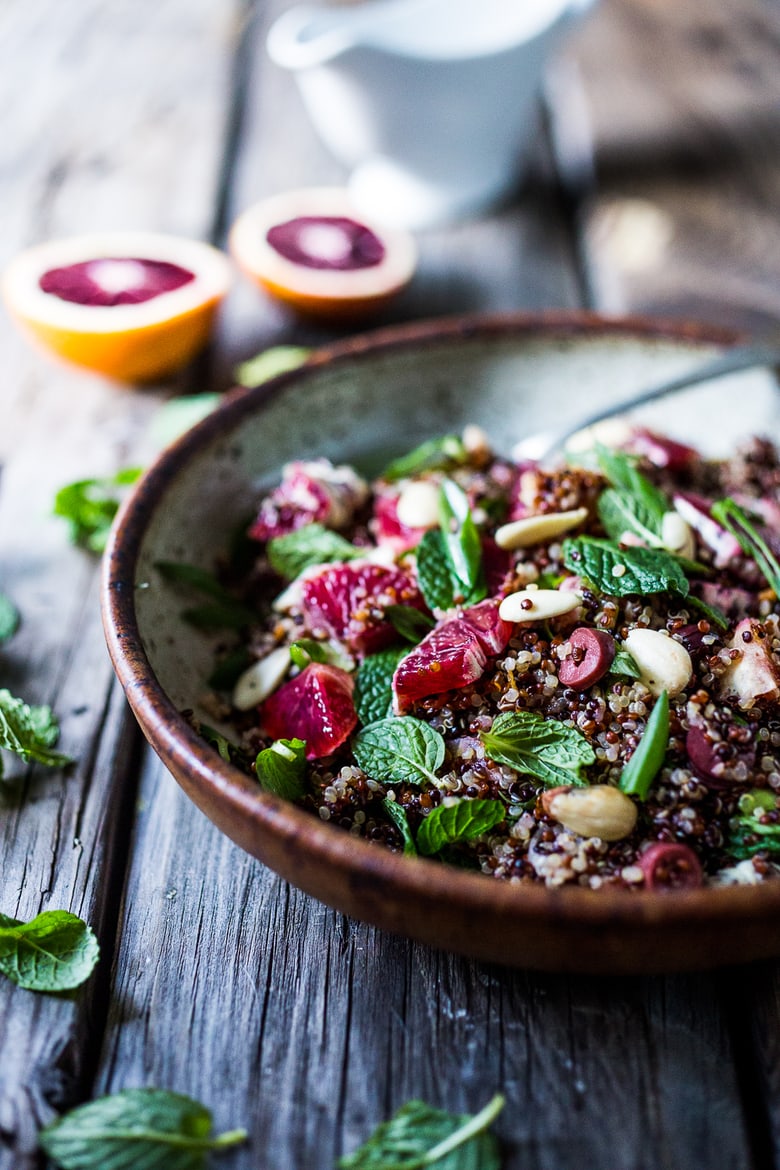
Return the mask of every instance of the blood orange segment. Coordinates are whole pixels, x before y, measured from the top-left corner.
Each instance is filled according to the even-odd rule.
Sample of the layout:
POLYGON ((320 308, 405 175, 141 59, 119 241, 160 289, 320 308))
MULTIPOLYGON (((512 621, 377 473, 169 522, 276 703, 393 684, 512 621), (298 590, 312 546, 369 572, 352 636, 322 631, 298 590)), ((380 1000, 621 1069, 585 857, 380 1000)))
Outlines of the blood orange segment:
POLYGON ((296 461, 284 466, 281 483, 262 501, 257 517, 248 531, 251 538, 262 541, 286 535, 311 522, 319 523, 332 528, 343 528, 353 517, 356 510, 365 500, 368 490, 364 481, 349 467, 335 467, 326 459, 308 461, 296 461))
POLYGON ((398 516, 398 494, 391 495, 379 495, 375 497, 372 527, 378 545, 390 547, 396 554, 417 547, 426 530, 425 528, 411 527, 403 523, 398 516))
POLYGON ((276 195, 247 209, 236 221, 230 233, 229 246, 239 266, 266 291, 304 313, 315 316, 355 318, 379 309, 411 280, 416 265, 417 249, 411 234, 370 220, 355 211, 347 192, 340 188, 307 188, 276 195))
POLYGON ((353 651, 360 654, 373 653, 387 646, 397 638, 394 628, 384 615, 388 606, 401 605, 422 609, 425 604, 414 582, 403 571, 365 562, 330 566, 302 584, 302 608, 307 627, 314 633, 325 633, 342 641, 353 651))
POLYGON ((514 630, 514 624, 503 620, 499 615, 499 600, 486 600, 463 610, 460 617, 475 633, 487 655, 496 655, 505 649, 514 630))
POLYGON ((3 275, 3 295, 10 314, 30 338, 65 360, 122 381, 139 382, 165 377, 189 361, 208 339, 218 307, 230 285, 230 265, 225 255, 202 242, 146 232, 120 232, 87 235, 45 243, 16 256, 3 275))
POLYGON ((306 742, 306 759, 313 760, 329 755, 345 742, 356 725, 358 720, 353 701, 354 679, 345 670, 327 664, 311 663, 296 677, 283 685, 264 701, 260 709, 260 726, 263 733, 274 739, 300 738, 306 742))

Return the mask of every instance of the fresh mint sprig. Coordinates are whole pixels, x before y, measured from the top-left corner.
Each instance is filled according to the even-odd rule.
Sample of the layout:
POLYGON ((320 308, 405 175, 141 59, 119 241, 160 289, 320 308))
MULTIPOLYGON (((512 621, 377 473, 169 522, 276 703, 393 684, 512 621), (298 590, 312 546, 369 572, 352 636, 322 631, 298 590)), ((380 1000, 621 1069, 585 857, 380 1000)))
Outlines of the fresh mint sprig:
POLYGON ((405 716, 397 718, 385 718, 366 726, 358 733, 353 742, 354 755, 360 768, 370 776, 383 784, 408 783, 425 787, 436 782, 436 775, 444 760, 445 744, 441 735, 426 723, 412 716, 405 716))
POLYGON ((358 666, 355 676, 355 684, 353 700, 360 722, 364 725, 372 724, 389 716, 392 702, 392 680, 398 664, 408 651, 408 647, 392 647, 365 657, 358 666))
POLYGON ((91 928, 76 915, 62 910, 45 911, 26 923, 0 913, 0 973, 22 988, 39 992, 59 993, 76 989, 88 979, 99 959, 99 945, 91 928))
MULTIPOLYGON (((0 689, 0 748, 13 752, 26 762, 35 762, 50 767, 62 767, 72 762, 68 756, 53 750, 59 734, 58 722, 48 705, 31 706, 13 695, 6 689, 0 689)), ((0 754, 0 778, 3 773, 2 758, 0 754)))
POLYGON ((256 757, 255 766, 259 782, 263 788, 286 800, 293 801, 301 798, 305 791, 306 755, 306 743, 298 738, 277 740, 269 747, 260 751, 256 757))
POLYGON ((427 471, 448 470, 468 462, 468 455, 461 438, 453 433, 423 442, 405 455, 394 460, 385 468, 380 477, 387 482, 394 482, 403 478, 419 475, 427 471))
POLYGON ((79 1106, 45 1128, 40 1135, 40 1145, 45 1154, 64 1170, 156 1170, 169 1167, 173 1170, 203 1170, 209 1154, 224 1151, 246 1140, 248 1135, 243 1129, 212 1136, 212 1114, 202 1104, 178 1093, 152 1088, 128 1089, 79 1106))
POLYGON ((531 775, 550 787, 562 785, 584 785, 588 782, 582 775, 582 769, 594 763, 596 758, 592 747, 585 737, 575 728, 529 711, 504 712, 497 716, 490 731, 480 733, 480 738, 490 759, 506 765, 520 773, 531 775))
POLYGON ((445 479, 441 485, 440 500, 440 526, 452 571, 465 603, 474 604, 487 596, 482 561, 482 550, 480 534, 473 519, 466 494, 453 480, 445 479))
POLYGON ((358 548, 337 533, 320 524, 312 522, 288 534, 269 540, 266 550, 271 567, 286 580, 293 580, 307 569, 317 564, 349 561, 365 555, 366 550, 358 548))
POLYGON ((667 692, 663 691, 656 701, 639 743, 622 772, 619 783, 620 789, 628 795, 637 796, 642 802, 646 800, 651 786, 664 762, 670 734, 669 698, 667 692))
POLYGON ((403 856, 416 856, 418 852, 404 807, 396 800, 389 797, 383 799, 383 806, 388 816, 401 833, 403 840, 403 856))
POLYGON ((416 843, 418 851, 423 855, 428 856, 438 853, 447 846, 465 840, 470 840, 487 832, 506 818, 506 808, 502 801, 490 799, 459 800, 453 805, 438 805, 429 812, 422 821, 417 832, 416 843))
POLYGON ((563 544, 563 557, 565 565, 573 572, 583 577, 600 592, 611 596, 622 597, 634 594, 656 594, 672 591, 685 598, 689 591, 689 583, 676 557, 661 549, 638 547, 620 548, 610 541, 591 537, 579 537, 566 539, 563 544))
POLYGON ((609 675, 624 676, 636 679, 640 678, 641 673, 633 657, 625 649, 618 649, 613 660, 608 672, 609 675))
POLYGON ((599 514, 605 529, 613 540, 618 540, 627 531, 632 532, 652 547, 662 547, 661 533, 664 515, 671 510, 671 504, 663 492, 637 469, 636 459, 623 452, 598 444, 596 451, 599 467, 612 486, 600 495, 598 503, 599 514))
POLYGON ((753 559, 763 574, 768 584, 775 594, 780 598, 780 565, 775 555, 754 524, 747 512, 731 498, 728 497, 713 504, 711 511, 713 518, 734 536, 745 554, 753 559))
POLYGON ((450 565, 444 538, 440 529, 429 529, 423 536, 415 551, 417 580, 428 609, 444 611, 450 609, 454 604, 456 581, 450 565))
POLYGON ((81 479, 63 486, 55 495, 54 514, 66 520, 69 524, 70 538, 74 544, 96 553, 102 553, 105 549, 111 526, 129 486, 133 485, 141 476, 142 469, 133 467, 119 470, 114 475, 81 479))
POLYGON ((475 1115, 460 1115, 448 1113, 417 1100, 408 1102, 388 1121, 381 1124, 365 1144, 352 1154, 339 1159, 338 1170, 425 1170, 428 1166, 440 1170, 501 1170, 501 1151, 496 1138, 488 1131, 504 1106, 504 1096, 497 1094, 475 1115))
POLYGON ((431 616, 412 606, 406 605, 390 605, 384 610, 384 615, 399 635, 406 641, 413 644, 419 643, 435 626, 435 621, 431 616))

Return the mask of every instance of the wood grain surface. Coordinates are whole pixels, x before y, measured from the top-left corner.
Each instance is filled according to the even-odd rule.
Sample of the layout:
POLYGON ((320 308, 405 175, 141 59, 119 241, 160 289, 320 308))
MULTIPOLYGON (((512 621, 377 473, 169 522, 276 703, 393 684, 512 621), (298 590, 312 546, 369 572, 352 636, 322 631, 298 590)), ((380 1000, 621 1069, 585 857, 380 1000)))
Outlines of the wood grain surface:
MULTIPOLYGON (((148 458, 147 426, 160 400, 183 388, 226 388, 235 362, 270 343, 327 341, 334 334, 301 323, 241 281, 231 297, 212 353, 177 383, 136 393, 48 363, 0 323, 3 369, 0 444, 0 585, 23 610, 24 627, 1 652, 2 683, 31 701, 52 703, 62 722, 62 746, 77 762, 63 773, 11 766, 0 790, 0 911, 27 919, 45 908, 69 908, 89 919, 102 939, 103 963, 87 987, 70 1000, 0 986, 0 1170, 34 1170, 37 1128, 76 1101, 131 1086, 156 1085, 190 1093, 212 1107, 218 1128, 248 1127, 250 1143, 219 1160, 228 1170, 328 1170, 399 1105, 415 1095, 452 1110, 476 1110, 498 1089, 509 1102, 496 1127, 506 1147, 505 1170, 554 1170, 577 1165, 614 1170, 766 1170, 780 1162, 780 985, 774 964, 684 978, 580 979, 507 972, 430 950, 346 919, 280 881, 221 836, 185 798, 138 736, 112 677, 100 630, 95 560, 71 547, 50 503, 60 483, 148 458)), ((552 79, 529 182, 510 204, 473 222, 422 234, 420 276, 383 321, 469 310, 589 305, 610 311, 651 310, 751 327, 780 317, 778 115, 780 17, 776 3, 728 0, 714 9, 703 0, 603 0, 552 79)), ((282 1, 160 0, 152 7, 92 0, 7 0, 0 8, 0 99, 13 112, 0 143, 0 195, 5 214, 0 261, 30 242, 93 227, 148 227, 221 240, 233 215, 275 190, 344 179, 309 128, 290 78, 267 63, 262 41, 282 1)))

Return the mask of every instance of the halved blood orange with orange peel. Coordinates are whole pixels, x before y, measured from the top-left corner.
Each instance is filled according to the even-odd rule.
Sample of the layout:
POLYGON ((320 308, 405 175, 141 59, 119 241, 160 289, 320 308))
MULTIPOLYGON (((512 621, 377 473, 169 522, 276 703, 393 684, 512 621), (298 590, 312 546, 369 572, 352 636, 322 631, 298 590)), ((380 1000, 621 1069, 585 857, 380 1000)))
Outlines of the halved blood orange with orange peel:
POLYGON ((406 231, 387 226, 356 211, 346 190, 339 188, 306 188, 272 196, 248 208, 235 222, 229 235, 229 247, 239 266, 268 292, 305 314, 325 318, 360 318, 380 308, 410 282, 416 266, 417 252, 414 238, 406 231))
POLYGON ((65 360, 122 381, 139 382, 161 378, 180 368, 207 343, 218 307, 229 287, 232 272, 226 255, 200 241, 148 232, 118 232, 84 235, 47 242, 28 249, 13 259, 3 274, 2 291, 8 311, 26 334, 65 360))

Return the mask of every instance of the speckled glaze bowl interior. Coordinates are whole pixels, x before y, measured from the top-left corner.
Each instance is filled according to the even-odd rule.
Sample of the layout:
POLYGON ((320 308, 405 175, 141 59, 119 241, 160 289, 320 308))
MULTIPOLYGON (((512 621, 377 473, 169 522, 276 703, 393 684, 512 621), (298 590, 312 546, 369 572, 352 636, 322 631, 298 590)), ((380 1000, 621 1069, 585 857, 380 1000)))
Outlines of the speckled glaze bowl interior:
MULTIPOLYGON (((729 341, 721 334, 704 328, 647 321, 606 320, 580 313, 539 317, 467 318, 409 325, 362 336, 317 353, 308 364, 253 391, 236 394, 163 454, 137 487, 115 528, 105 561, 104 618, 109 649, 119 678, 145 735, 179 783, 208 816, 238 844, 300 888, 351 915, 440 947, 510 965, 551 970, 635 973, 704 967, 780 954, 780 882, 670 894, 519 886, 423 860, 405 858, 363 842, 260 790, 254 781, 227 763, 192 731, 181 710, 198 710, 205 680, 213 664, 214 642, 181 620, 181 596, 162 580, 154 564, 165 559, 210 568, 287 460, 320 456, 353 463, 368 475, 424 438, 479 423, 502 452, 536 431, 549 431, 700 362, 729 341)), ((641 419, 712 454, 726 453, 740 437, 755 433, 780 435, 780 397, 770 372, 758 370, 719 381, 643 410, 641 419)))

